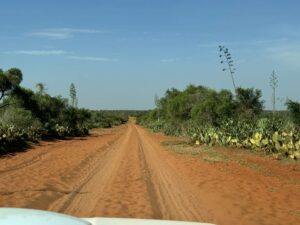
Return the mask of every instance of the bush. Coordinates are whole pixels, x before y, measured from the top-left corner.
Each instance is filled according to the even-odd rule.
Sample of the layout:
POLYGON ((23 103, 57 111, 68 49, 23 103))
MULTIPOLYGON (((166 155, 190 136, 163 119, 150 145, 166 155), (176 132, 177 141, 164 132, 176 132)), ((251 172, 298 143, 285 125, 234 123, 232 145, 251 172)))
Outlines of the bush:
POLYGON ((134 112, 132 111, 92 111, 90 121, 89 120, 90 127, 95 128, 108 128, 126 123, 128 120, 130 114, 134 112))
POLYGON ((6 148, 16 144, 21 144, 27 141, 35 141, 39 140, 43 132, 41 124, 39 120, 33 117, 30 111, 20 108, 16 108, 8 107, 5 111, 1 113, 0 124, 0 150, 5 150, 6 148))
POLYGON ((300 128, 300 103, 293 101, 289 100, 286 102, 287 108, 288 110, 292 119, 292 120, 297 127, 300 128))
POLYGON ((41 127, 41 125, 40 121, 36 118, 33 117, 31 112, 22 108, 17 108, 9 107, 5 109, 1 116, 0 120, 0 124, 3 125, 13 125, 21 129, 26 129, 31 126, 39 128, 41 127))

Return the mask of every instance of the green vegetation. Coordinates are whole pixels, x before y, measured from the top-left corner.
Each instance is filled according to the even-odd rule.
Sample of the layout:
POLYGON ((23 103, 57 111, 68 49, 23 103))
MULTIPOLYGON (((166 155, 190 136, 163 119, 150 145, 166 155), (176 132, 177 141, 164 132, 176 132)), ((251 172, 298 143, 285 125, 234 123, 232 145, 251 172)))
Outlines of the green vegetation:
POLYGON ((14 68, 4 72, 1 69, 0 76, 1 106, 0 109, 0 150, 2 151, 7 150, 10 146, 14 146, 18 144, 23 144, 28 141, 36 141, 42 138, 61 138, 69 136, 80 136, 88 134, 89 124, 89 120, 91 117, 91 113, 85 109, 78 109, 68 103, 68 99, 62 98, 61 96, 53 97, 46 93, 44 84, 40 83, 36 84, 36 92, 20 86, 23 76, 21 70, 14 68))
POLYGON ((178 135, 190 137, 191 141, 197 145, 204 144, 211 146, 216 145, 228 146, 253 149, 267 153, 272 153, 278 156, 286 156, 295 159, 300 157, 300 104, 289 100, 287 103, 288 112, 277 112, 271 113, 263 111, 263 106, 264 102, 261 100, 262 94, 258 89, 237 87, 234 94, 227 90, 223 90, 217 91, 206 87, 190 85, 183 91, 174 88, 166 91, 165 96, 160 99, 156 98, 156 108, 143 115, 138 118, 139 123, 156 131, 162 131, 169 135, 178 135))
POLYGON ((276 89, 278 86, 278 79, 274 71, 271 75, 270 80, 270 86, 272 89, 272 113, 264 110, 264 103, 261 99, 263 94, 260 89, 236 87, 234 76, 235 70, 232 57, 228 49, 224 46, 219 46, 219 53, 220 63, 224 66, 221 71, 229 71, 234 89, 234 93, 228 90, 222 90, 218 91, 202 86, 189 85, 185 90, 181 91, 174 88, 166 91, 165 96, 161 98, 155 97, 156 108, 143 115, 138 118, 139 123, 156 131, 162 131, 167 134, 172 135, 180 135, 190 137, 191 141, 197 145, 204 144, 211 146, 216 145, 253 149, 267 153, 272 153, 277 157, 285 156, 295 159, 300 158, 300 103, 289 100, 286 102, 287 108, 287 112, 282 112, 276 111, 276 89))
POLYGON ((101 110, 97 111, 91 111, 91 118, 89 122, 91 128, 111 128, 111 127, 123 124, 127 122, 130 116, 136 117, 144 113, 144 111, 124 110, 101 110))
POLYGON ((135 113, 131 111, 125 112, 96 112, 81 108, 77 108, 77 98, 75 86, 72 82, 70 89, 70 104, 68 99, 58 96, 54 97, 47 94, 45 84, 41 83, 36 84, 36 92, 20 86, 23 76, 22 71, 16 68, 12 68, 7 71, 0 70, 0 151, 5 152, 9 151, 10 147, 23 145, 29 141, 37 141, 41 139, 58 138, 87 135, 90 128, 97 127, 109 127, 127 122, 129 113, 135 113))
POLYGON ((72 82, 69 89, 70 97, 70 101, 66 98, 59 96, 50 96, 46 91, 46 85, 42 83, 37 83, 35 92, 29 89, 20 86, 23 76, 22 71, 16 68, 12 68, 7 71, 0 70, 0 153, 7 152, 13 147, 19 148, 29 141, 34 142, 42 139, 71 137, 87 135, 90 128, 107 128, 125 123, 128 121, 129 116, 137 116, 144 112, 140 111, 131 111, 127 110, 119 111, 92 111, 77 107, 78 102, 77 97, 77 92, 74 84, 72 82))
POLYGON ((6 103, 1 102, 7 96, 21 83, 23 76, 22 72, 18 69, 16 68, 12 68, 7 71, 4 72, 1 68, 0 70, 0 108, 3 108, 9 105, 6 103))

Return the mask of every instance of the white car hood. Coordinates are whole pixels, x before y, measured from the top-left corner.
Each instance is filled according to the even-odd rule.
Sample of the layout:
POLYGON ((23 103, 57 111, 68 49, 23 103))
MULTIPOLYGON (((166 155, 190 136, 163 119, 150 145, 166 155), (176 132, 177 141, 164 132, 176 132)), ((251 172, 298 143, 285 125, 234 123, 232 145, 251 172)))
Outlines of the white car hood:
POLYGON ((159 220, 137 219, 110 218, 77 218, 63 214, 46 211, 18 208, 0 208, 0 225, 210 225, 207 223, 185 222, 175 221, 159 220))
POLYGON ((163 220, 143 219, 137 219, 117 218, 84 218, 84 220, 91 222, 92 225, 212 225, 214 224, 205 223, 193 222, 173 221, 167 220, 163 220))

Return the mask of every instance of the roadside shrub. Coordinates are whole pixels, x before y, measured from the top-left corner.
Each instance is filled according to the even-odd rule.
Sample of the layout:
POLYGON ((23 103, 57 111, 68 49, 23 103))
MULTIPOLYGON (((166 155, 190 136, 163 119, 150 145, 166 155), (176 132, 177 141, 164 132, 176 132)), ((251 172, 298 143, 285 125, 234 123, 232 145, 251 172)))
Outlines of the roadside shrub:
POLYGON ((7 151, 7 147, 14 146, 19 144, 23 144, 28 141, 37 141, 40 139, 41 135, 41 130, 39 126, 31 126, 24 128, 20 128, 16 126, 13 124, 0 124, 0 151, 7 151))
POLYGON ((9 108, 5 109, 1 116, 0 121, 1 124, 3 125, 10 124, 15 126, 21 129, 26 129, 31 126, 39 128, 41 127, 41 124, 39 120, 33 117, 31 112, 22 108, 7 107, 9 108))
POLYGON ((289 100, 286 102, 287 108, 288 110, 292 119, 292 120, 297 127, 300 128, 300 104, 299 102, 291 101, 293 100, 289 100))
POLYGON ((27 139, 33 141, 37 141, 40 137, 43 131, 40 121, 36 118, 33 117, 30 111, 20 108, 7 107, 1 114, 0 123, 2 134, 2 135, 6 136, 6 140, 8 140, 11 142, 15 139, 21 141, 19 140, 27 139))

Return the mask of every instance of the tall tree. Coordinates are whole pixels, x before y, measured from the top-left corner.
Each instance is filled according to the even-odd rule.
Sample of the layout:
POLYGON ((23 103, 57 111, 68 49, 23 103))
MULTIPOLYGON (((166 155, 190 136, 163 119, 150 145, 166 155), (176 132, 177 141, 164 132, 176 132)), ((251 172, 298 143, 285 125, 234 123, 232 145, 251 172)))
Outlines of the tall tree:
POLYGON ((37 83, 36 86, 36 92, 39 94, 43 95, 45 93, 46 89, 46 85, 45 84, 40 82, 41 83, 37 83))
POLYGON ((71 104, 72 107, 77 108, 77 105, 78 103, 76 89, 74 83, 71 83, 70 87, 70 91, 68 92, 70 92, 71 104))
POLYGON ((16 89, 16 87, 21 83, 23 76, 23 75, 20 69, 16 68, 12 68, 5 72, 1 69, 0 70, 0 108, 2 108, 9 105, 9 103, 3 103, 2 101, 4 98, 6 96, 16 89))

